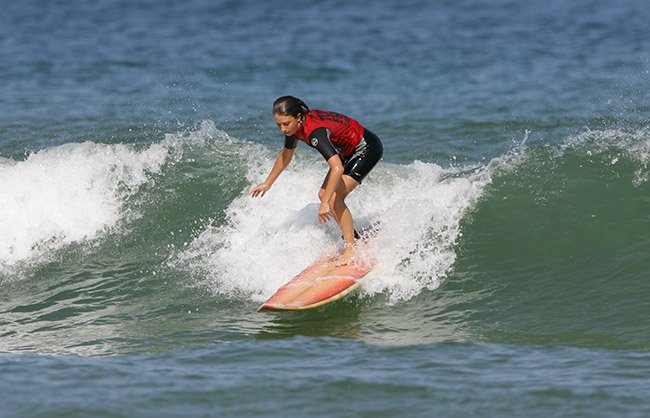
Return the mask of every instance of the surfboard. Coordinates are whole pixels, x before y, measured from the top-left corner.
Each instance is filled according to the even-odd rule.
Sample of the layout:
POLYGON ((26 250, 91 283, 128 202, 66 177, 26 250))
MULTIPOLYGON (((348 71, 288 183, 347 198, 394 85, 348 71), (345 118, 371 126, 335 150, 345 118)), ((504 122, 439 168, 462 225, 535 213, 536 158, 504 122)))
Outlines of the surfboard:
POLYGON ((303 310, 317 308, 336 301, 353 292, 361 286, 361 280, 368 277, 376 264, 375 260, 364 257, 348 265, 337 265, 338 253, 319 260, 305 269, 283 286, 262 305, 258 310, 303 310))

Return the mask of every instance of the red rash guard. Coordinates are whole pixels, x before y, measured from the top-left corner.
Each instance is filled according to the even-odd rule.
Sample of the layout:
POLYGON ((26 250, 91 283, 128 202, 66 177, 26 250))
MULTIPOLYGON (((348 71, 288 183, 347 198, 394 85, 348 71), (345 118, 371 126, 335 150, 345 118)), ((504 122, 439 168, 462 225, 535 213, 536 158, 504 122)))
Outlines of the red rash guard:
POLYGON ((339 150, 341 155, 345 157, 352 153, 363 137, 365 129, 359 122, 344 115, 330 111, 318 110, 311 110, 308 114, 304 116, 304 120, 294 137, 310 145, 310 136, 313 131, 318 128, 326 128, 330 133, 329 139, 335 148, 339 150))

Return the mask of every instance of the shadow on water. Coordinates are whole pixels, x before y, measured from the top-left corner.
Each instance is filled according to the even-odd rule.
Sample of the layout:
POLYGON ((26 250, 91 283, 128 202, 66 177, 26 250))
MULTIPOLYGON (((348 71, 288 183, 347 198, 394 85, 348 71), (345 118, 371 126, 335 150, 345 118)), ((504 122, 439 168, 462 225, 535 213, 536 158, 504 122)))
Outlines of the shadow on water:
POLYGON ((322 337, 330 337, 350 339, 359 339, 362 335, 364 328, 363 314, 364 308, 357 297, 352 297, 317 309, 302 311, 288 311, 260 312, 259 314, 270 318, 268 323, 255 335, 256 339, 264 340, 269 339, 279 339, 297 336, 322 337))

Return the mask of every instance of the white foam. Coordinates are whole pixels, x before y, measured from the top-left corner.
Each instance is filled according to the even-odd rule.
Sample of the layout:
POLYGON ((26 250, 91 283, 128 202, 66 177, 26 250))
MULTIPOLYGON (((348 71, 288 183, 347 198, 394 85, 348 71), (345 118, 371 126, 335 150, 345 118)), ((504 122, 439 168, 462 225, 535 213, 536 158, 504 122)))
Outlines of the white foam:
MULTIPOLYGON (((208 226, 179 257, 179 261, 204 277, 203 283, 219 293, 227 294, 246 293, 258 300, 271 293, 292 276, 335 244, 335 226, 319 227, 317 220, 316 194, 321 181, 322 170, 303 165, 297 156, 294 162, 276 182, 272 189, 262 198, 253 199, 244 194, 232 202, 226 213, 227 222, 220 226, 208 226)), ((267 150, 257 154, 257 164, 252 164, 248 172, 251 184, 262 181, 273 162, 273 154, 267 150)))
POLYGON ((158 144, 139 151, 127 145, 109 145, 86 142, 67 144, 47 149, 31 154, 26 160, 18 162, 4 159, 0 164, 0 266, 6 268, 22 262, 32 262, 45 259, 56 250, 71 243, 94 238, 101 232, 116 225, 125 215, 124 200, 149 179, 151 174, 159 171, 168 154, 168 147, 158 144))
MULTIPOLYGON (((380 261, 373 278, 363 287, 366 294, 389 292, 392 301, 409 299, 425 289, 435 289, 451 270, 456 259, 455 246, 461 234, 460 223, 466 213, 479 199, 497 166, 511 157, 505 156, 486 165, 461 169, 440 167, 436 164, 417 162, 407 165, 381 163, 360 187, 351 194, 347 200, 358 228, 380 222, 379 232, 369 245, 380 261)), ((258 301, 264 300, 287 281, 319 257, 340 245, 340 231, 333 222, 324 227, 317 224, 318 201, 317 192, 328 168, 319 157, 297 152, 293 162, 263 198, 252 198, 244 194, 234 200, 227 210, 225 223, 219 226, 210 225, 176 258, 198 276, 199 285, 207 286, 216 293, 232 296, 241 294, 258 301)), ((263 181, 273 164, 277 151, 265 150, 252 158, 248 176, 251 186, 263 181)))
POLYGON ((376 172, 378 179, 364 190, 365 196, 357 196, 360 213, 375 213, 373 217, 382 222, 377 237, 370 241, 380 262, 377 272, 364 288, 368 293, 376 293, 388 289, 393 301, 408 299, 418 294, 424 289, 436 289, 451 270, 456 259, 455 246, 461 234, 460 223, 463 217, 479 198, 490 178, 486 170, 474 169, 461 175, 454 169, 444 169, 437 165, 419 162, 415 162, 407 166, 395 166, 376 172))

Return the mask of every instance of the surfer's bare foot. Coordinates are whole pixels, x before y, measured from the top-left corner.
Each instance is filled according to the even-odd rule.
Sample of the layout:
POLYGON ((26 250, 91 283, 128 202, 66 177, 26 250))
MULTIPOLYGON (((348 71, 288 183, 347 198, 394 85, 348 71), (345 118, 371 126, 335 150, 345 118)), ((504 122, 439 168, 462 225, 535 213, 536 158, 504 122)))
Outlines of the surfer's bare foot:
POLYGON ((336 263, 337 266, 349 265, 353 265, 357 258, 353 245, 346 244, 345 249, 339 257, 336 263))

